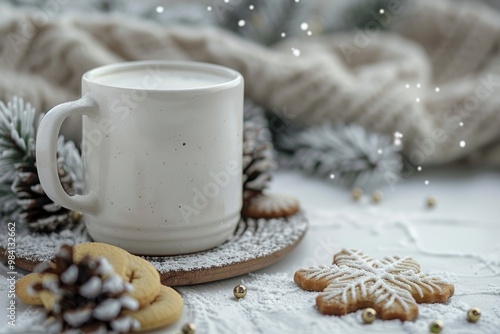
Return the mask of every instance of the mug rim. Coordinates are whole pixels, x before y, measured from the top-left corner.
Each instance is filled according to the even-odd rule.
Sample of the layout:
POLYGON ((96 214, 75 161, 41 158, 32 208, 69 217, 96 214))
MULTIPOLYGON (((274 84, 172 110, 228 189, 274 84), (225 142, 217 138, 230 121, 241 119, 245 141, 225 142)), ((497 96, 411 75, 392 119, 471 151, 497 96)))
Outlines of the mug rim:
POLYGON ((217 91, 238 86, 243 80, 243 76, 237 71, 231 68, 224 66, 210 63, 190 61, 158 60, 141 60, 139 61, 130 61, 110 64, 97 67, 85 72, 82 77, 82 81, 92 85, 117 89, 134 91, 139 89, 154 92, 162 92, 166 93, 171 92, 187 92, 191 93, 196 92, 204 92, 217 91), (226 77, 227 81, 197 87, 185 88, 172 88, 130 87, 103 83, 96 81, 97 78, 104 75, 118 72, 124 70, 138 68, 147 68, 148 65, 152 65, 170 67, 176 69, 186 69, 190 70, 197 69, 221 77, 226 77))

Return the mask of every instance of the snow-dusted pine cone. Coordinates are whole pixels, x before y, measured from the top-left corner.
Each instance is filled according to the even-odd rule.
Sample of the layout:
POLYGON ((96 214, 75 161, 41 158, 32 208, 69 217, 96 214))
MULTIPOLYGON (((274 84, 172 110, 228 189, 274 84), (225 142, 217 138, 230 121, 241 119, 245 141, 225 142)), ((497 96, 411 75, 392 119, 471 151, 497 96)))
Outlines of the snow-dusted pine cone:
POLYGON ((259 135, 261 139, 269 141, 273 138, 269 127, 269 122, 266 116, 265 109, 261 106, 248 99, 245 99, 244 108, 244 123, 250 122, 262 129, 259 135))
POLYGON ((131 284, 123 281, 121 277, 115 273, 113 268, 105 258, 92 259, 88 257, 83 258, 78 264, 73 261, 73 247, 64 244, 56 255, 54 266, 38 269, 44 274, 43 283, 34 287, 35 290, 48 292, 43 300, 45 307, 49 309, 45 323, 48 333, 63 333, 67 334, 80 333, 86 334, 125 333, 139 329, 139 322, 131 317, 120 314, 124 309, 136 310, 140 307, 137 300, 126 294, 132 290, 131 284))
MULTIPOLYGON (((21 209, 21 219, 27 222, 29 228, 36 231, 52 232, 72 222, 71 211, 53 202, 45 193, 41 186, 38 176, 37 170, 34 162, 23 162, 15 165, 17 173, 16 178, 12 186, 12 190, 16 196, 18 205, 21 209)), ((70 195, 74 194, 73 182, 71 177, 60 164, 58 170, 61 183, 65 191, 70 195)))
POLYGON ((244 126, 243 157, 243 198, 246 200, 262 192, 267 186, 271 178, 271 171, 276 168, 276 164, 274 160, 272 143, 261 138, 260 133, 263 128, 251 122, 245 122, 244 126))

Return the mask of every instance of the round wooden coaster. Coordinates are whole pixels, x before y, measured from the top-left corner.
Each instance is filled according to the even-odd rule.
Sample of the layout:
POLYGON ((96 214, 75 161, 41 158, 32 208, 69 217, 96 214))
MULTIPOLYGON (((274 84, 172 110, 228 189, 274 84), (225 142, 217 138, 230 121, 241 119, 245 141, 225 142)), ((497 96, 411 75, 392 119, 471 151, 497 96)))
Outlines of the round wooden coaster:
MULTIPOLYGON (((300 213, 290 217, 278 219, 241 220, 230 240, 220 246, 207 251, 186 255, 145 257, 159 272, 163 284, 171 286, 189 285, 215 281, 240 275, 266 267, 280 259, 292 250, 302 239, 308 227, 308 223, 304 216, 300 213)), ((42 234, 29 232, 26 227, 21 224, 16 225, 16 266, 31 272, 38 263, 52 260, 55 253, 62 244, 75 244, 92 241, 82 224, 71 230, 65 230, 58 233, 42 234)), ((1 238, 0 243, 0 258, 6 260, 7 238, 1 238)), ((0 235, 7 235, 5 224, 0 224, 0 235)))

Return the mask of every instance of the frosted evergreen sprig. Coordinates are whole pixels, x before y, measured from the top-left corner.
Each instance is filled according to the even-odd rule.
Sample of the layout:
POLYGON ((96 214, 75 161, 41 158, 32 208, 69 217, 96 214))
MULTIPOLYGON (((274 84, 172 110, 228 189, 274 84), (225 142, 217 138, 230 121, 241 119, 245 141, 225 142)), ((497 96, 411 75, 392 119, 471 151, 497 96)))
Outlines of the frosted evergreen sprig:
POLYGON ((302 129, 290 129, 282 133, 276 134, 276 147, 281 153, 280 162, 283 167, 300 169, 310 174, 340 182, 350 186, 357 186, 368 189, 388 183, 396 182, 399 178, 399 172, 402 166, 402 160, 399 153, 400 147, 393 144, 390 137, 368 132, 362 127, 357 125, 346 125, 342 124, 332 125, 326 122, 325 124, 302 129))
POLYGON ((0 214, 10 214, 17 209, 16 197, 14 193, 11 189, 12 184, 16 176, 16 170, 15 165, 19 163, 34 159, 35 138, 36 134, 34 122, 35 118, 35 109, 21 98, 15 96, 6 104, 0 100, 0 214))
POLYGON ((35 110, 29 103, 25 103, 22 98, 14 97, 9 101, 7 105, 0 100, 0 173, 3 179, 14 181, 15 173, 14 164, 28 159, 34 157, 35 136, 36 134, 34 122, 35 116, 35 110))
MULTIPOLYGON (((31 104, 26 102, 20 97, 15 96, 6 104, 0 100, 0 218, 9 217, 20 210, 15 192, 12 190, 12 186, 18 174, 17 166, 22 163, 35 164, 36 122, 36 110, 31 104)), ((81 159, 79 152, 76 146, 73 142, 65 142, 61 135, 57 143, 58 162, 71 176, 76 191, 81 191, 83 182, 83 173, 81 159)))

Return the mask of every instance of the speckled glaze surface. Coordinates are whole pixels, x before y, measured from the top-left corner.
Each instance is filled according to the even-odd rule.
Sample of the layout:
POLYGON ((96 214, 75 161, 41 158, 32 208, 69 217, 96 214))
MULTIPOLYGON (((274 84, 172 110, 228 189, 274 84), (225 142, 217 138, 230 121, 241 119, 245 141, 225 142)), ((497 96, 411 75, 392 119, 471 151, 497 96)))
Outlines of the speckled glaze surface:
POLYGON ((98 106, 98 110, 83 116, 83 134, 82 147, 84 164, 86 193, 94 197, 94 205, 83 208, 86 227, 94 240, 114 244, 134 253, 153 255, 169 255, 196 252, 215 247, 228 239, 240 218, 241 202, 242 115, 243 111, 243 78, 239 73, 223 67, 202 63, 149 61, 109 65, 86 72, 82 80, 82 96, 91 98, 98 106))

